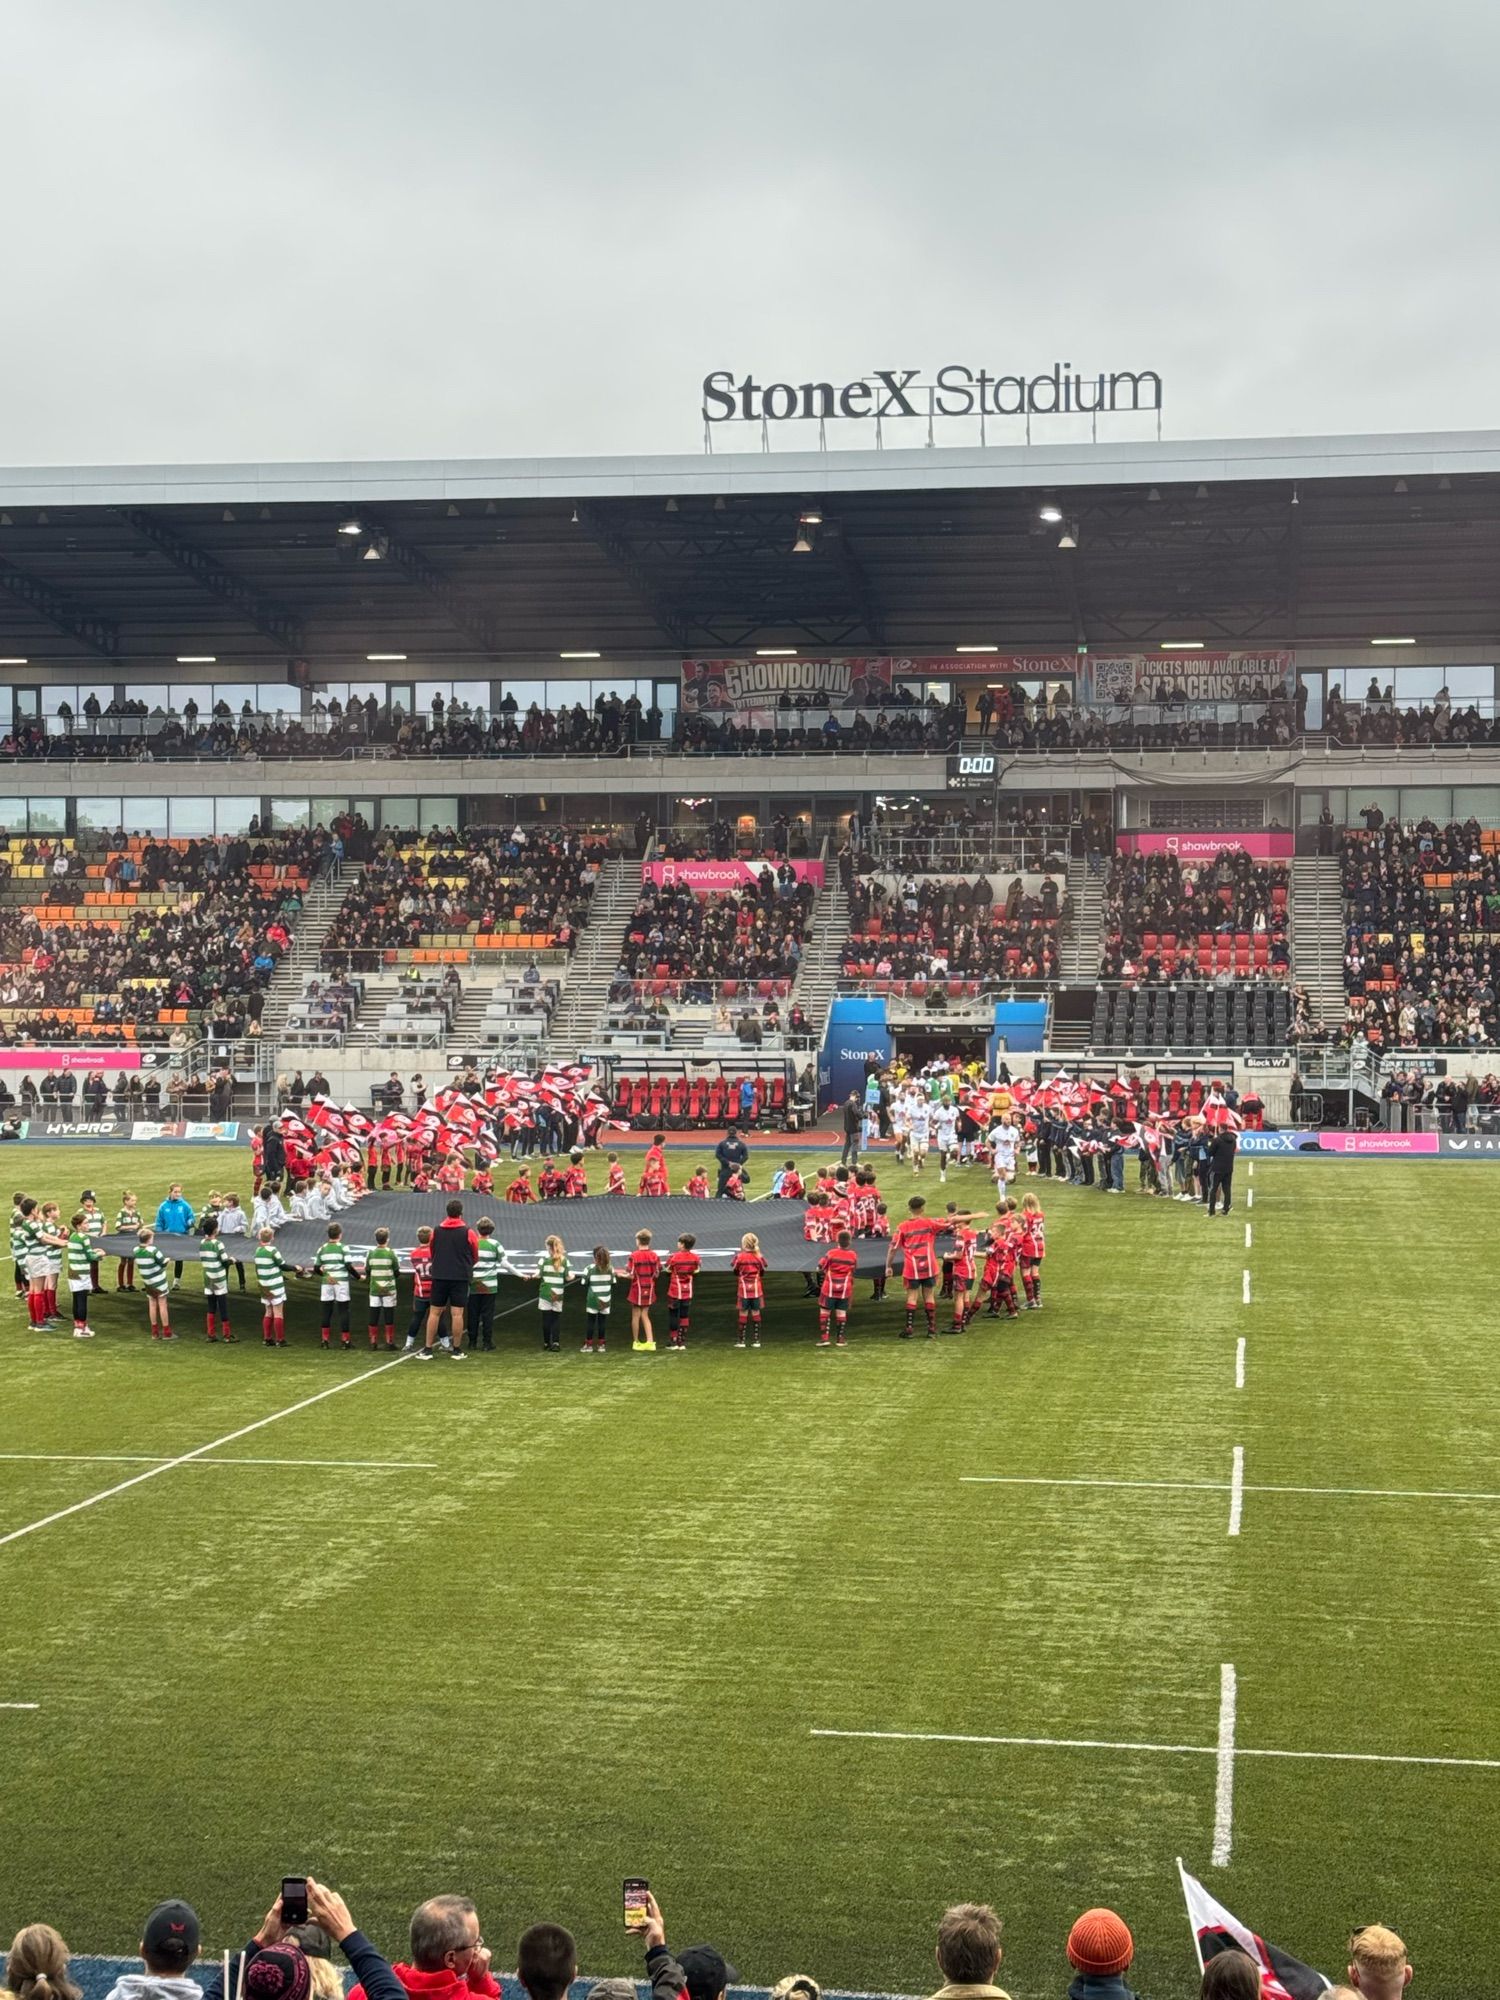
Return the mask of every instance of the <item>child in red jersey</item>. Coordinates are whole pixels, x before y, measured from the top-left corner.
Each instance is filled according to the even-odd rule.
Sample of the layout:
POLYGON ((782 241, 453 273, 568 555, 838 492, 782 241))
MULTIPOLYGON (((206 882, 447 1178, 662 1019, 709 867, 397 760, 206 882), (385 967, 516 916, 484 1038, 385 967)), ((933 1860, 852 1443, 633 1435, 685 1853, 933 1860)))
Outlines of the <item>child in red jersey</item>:
POLYGON ((627 1187, 625 1172, 616 1153, 610 1153, 607 1157, 608 1167, 606 1193, 610 1195, 626 1195, 627 1187))
POLYGON ((787 1200, 803 1200, 806 1196, 805 1182, 797 1169, 795 1160, 788 1159, 779 1175, 773 1192, 776 1198, 787 1200))
POLYGON ((974 1220, 967 1211, 942 1219, 926 1216, 924 1197, 914 1195, 908 1202, 909 1215, 898 1224, 890 1240, 887 1256, 887 1276, 893 1273, 896 1255, 900 1254, 905 1292, 906 1320, 902 1340, 913 1336, 916 1310, 919 1302, 927 1320, 927 1338, 936 1339, 937 1238, 958 1223, 974 1220))
POLYGON ((764 1278, 768 1262, 761 1253, 758 1238, 753 1232, 747 1232, 742 1238, 741 1248, 732 1261, 731 1269, 737 1280, 737 1314, 739 1334, 736 1344, 737 1348, 745 1349, 747 1330, 750 1335, 749 1346, 758 1349, 761 1345, 760 1333, 764 1298, 764 1278))
POLYGON ((582 1154, 575 1151, 570 1154, 569 1163, 562 1173, 564 1198, 574 1199, 586 1196, 588 1192, 587 1175, 584 1167, 582 1154))
POLYGON ((1014 1278, 1017 1261, 1017 1248, 1006 1212, 1012 1204, 1000 1202, 995 1220, 989 1226, 989 1243, 982 1274, 982 1288, 988 1295, 987 1316, 998 1317, 1003 1311, 1008 1318, 1018 1317, 1014 1278))
POLYGON ((722 1198, 741 1201, 745 1200, 743 1170, 734 1167, 727 1176, 722 1193, 722 1198))
POLYGON ((954 1239, 954 1247, 951 1265, 951 1296, 953 1300, 953 1323, 949 1331, 955 1334, 962 1332, 977 1309, 977 1301, 971 1301, 970 1293, 975 1271, 975 1248, 978 1233, 966 1224, 957 1220, 957 1205, 950 1202, 947 1212, 954 1239))
POLYGON ((678 1238, 676 1249, 665 1259, 668 1279, 669 1351, 684 1351, 690 1322, 695 1277, 701 1266, 701 1260, 695 1250, 696 1236, 691 1233, 685 1233, 678 1238))
MULTIPOLYGON (((869 1233, 874 1240, 889 1240, 891 1228, 887 1205, 884 1201, 878 1201, 869 1233)), ((872 1301, 881 1301, 885 1298, 889 1272, 883 1268, 873 1275, 872 1301)))
POLYGON ((708 1199, 710 1194, 709 1181, 706 1169, 700 1165, 695 1170, 685 1185, 683 1191, 684 1195, 697 1199, 708 1199))
POLYGON ((264 1142, 260 1127, 252 1127, 251 1151, 252 1159, 252 1198, 259 1193, 263 1176, 264 1142))
POLYGON ((852 1238, 849 1230, 841 1230, 820 1261, 819 1269, 822 1275, 819 1315, 819 1348, 830 1346, 830 1323, 836 1333, 836 1346, 846 1346, 847 1319, 852 1302, 858 1255, 852 1246, 852 1238))
POLYGON ((464 1190, 466 1174, 463 1161, 456 1156, 451 1156, 442 1163, 437 1172, 437 1184, 439 1191, 447 1193, 456 1193, 464 1190))
POLYGON ((419 1338, 425 1331, 431 1296, 432 1228, 424 1225, 418 1229, 416 1245, 408 1254, 413 1278, 413 1309, 405 1341, 405 1349, 410 1350, 417 1346, 419 1338))
POLYGON ((549 1158, 543 1165, 537 1183, 537 1196, 542 1201, 551 1201, 560 1198, 564 1189, 564 1177, 555 1167, 549 1158))
POLYGON ((518 1170, 515 1178, 506 1187, 504 1198, 507 1203, 532 1203, 535 1199, 535 1195, 530 1179, 530 1172, 528 1166, 522 1165, 518 1170))
POLYGON ((627 1259, 630 1282, 629 1298, 633 1351, 656 1352, 650 1309, 654 1303, 656 1283, 662 1267, 660 1256, 652 1247, 652 1232, 646 1228, 636 1233, 636 1248, 627 1259))
MULTIPOLYGON (((820 1192, 815 1191, 809 1196, 803 1219, 803 1235, 805 1241, 826 1245, 833 1241, 834 1235, 832 1212, 829 1198, 820 1192)), ((819 1280, 814 1270, 805 1270, 803 1274, 806 1297, 819 1296, 819 1280)))
POLYGON ((494 1179, 492 1169, 487 1164, 479 1164, 474 1171, 472 1185, 474 1192, 487 1195, 494 1194, 494 1179))
POLYGON ((418 1165, 413 1168, 411 1182, 412 1190, 423 1194, 432 1191, 433 1181, 425 1165, 418 1165))
POLYGON ((1028 1310, 1041 1310, 1041 1265, 1045 1255, 1045 1225, 1044 1214, 1036 1197, 1028 1193, 1021 1202, 1018 1242, 1019 1264, 1028 1310))
POLYGON ((817 1191, 829 1197, 833 1196, 837 1183, 834 1171, 826 1166, 819 1167, 816 1183, 817 1191))
POLYGON ((646 1153, 637 1192, 640 1196, 665 1197, 669 1192, 664 1146, 664 1135, 657 1133, 646 1153))
POLYGON ((873 1171, 867 1168, 862 1168, 857 1171, 850 1195, 854 1235, 867 1236, 873 1233, 873 1222, 879 1202, 879 1192, 873 1171))

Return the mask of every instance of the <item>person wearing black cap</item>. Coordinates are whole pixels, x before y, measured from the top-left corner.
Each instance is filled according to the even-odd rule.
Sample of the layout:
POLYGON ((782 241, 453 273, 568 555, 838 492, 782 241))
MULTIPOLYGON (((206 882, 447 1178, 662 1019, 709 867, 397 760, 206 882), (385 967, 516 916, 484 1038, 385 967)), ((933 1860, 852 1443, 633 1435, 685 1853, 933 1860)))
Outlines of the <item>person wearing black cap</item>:
MULTIPOLYGON (((227 1994, 246 2000, 310 2000, 312 1979, 310 1964, 293 1931, 282 1922, 279 1896, 243 1953, 232 1958, 228 1970, 227 1994)), ((336 1892, 307 1877, 308 1917, 328 1934, 349 1961, 368 2000, 406 2000, 406 1992, 389 1963, 355 1925, 345 1902, 336 1892)), ((203 1983, 203 2000, 226 2000, 225 1968, 218 1964, 203 1983)))
POLYGON ((198 1984, 186 1975, 199 1954, 201 1931, 196 1914, 188 1903, 171 1899, 158 1905, 147 1917, 139 1947, 145 1971, 123 1975, 110 1991, 106 2000, 202 2000, 198 1984))
POLYGON ((667 1948, 663 1916, 654 1896, 646 1894, 647 1921, 642 1928, 647 1973, 651 1983, 651 2000, 722 2000, 728 1986, 740 1979, 737 1971, 715 1948, 705 1945, 687 1947, 675 1958, 667 1948))

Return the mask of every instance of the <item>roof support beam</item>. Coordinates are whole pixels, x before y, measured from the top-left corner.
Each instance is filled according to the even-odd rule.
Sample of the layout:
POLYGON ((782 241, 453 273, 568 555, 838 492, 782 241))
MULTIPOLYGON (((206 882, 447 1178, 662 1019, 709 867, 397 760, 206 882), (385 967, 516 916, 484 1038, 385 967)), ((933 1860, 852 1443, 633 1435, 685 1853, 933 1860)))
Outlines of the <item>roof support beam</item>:
POLYGON ((486 654, 494 657, 503 651, 502 635, 490 619, 425 553, 396 534, 389 526, 361 506, 357 515, 368 536, 372 536, 384 560, 391 561, 438 605, 450 624, 486 654))
POLYGON ((114 511, 133 531, 218 600, 242 616, 246 622, 294 656, 303 650, 303 626, 293 614, 262 595, 250 584, 224 567, 209 553, 186 539, 159 516, 143 509, 120 508, 114 511))
POLYGON ((865 570, 851 546, 840 521, 825 521, 815 545, 826 549, 849 591, 851 599, 872 644, 878 646, 884 643, 884 625, 865 570))
POLYGON ((0 556, 0 588, 68 637, 109 658, 118 658, 121 645, 119 627, 79 606, 45 582, 0 556))
POLYGON ((594 503, 579 501, 575 509, 578 524, 600 550, 631 584, 644 606, 665 636, 681 650, 691 650, 693 643, 687 621, 661 592, 628 543, 614 528, 600 509, 594 503))

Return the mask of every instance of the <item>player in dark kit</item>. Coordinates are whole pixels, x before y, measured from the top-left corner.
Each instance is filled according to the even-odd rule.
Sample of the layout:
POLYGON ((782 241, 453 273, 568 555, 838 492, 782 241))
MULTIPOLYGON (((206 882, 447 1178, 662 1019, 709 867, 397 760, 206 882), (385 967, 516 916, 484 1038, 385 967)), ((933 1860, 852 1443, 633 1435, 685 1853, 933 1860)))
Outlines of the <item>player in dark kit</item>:
POLYGON ((842 1230, 820 1260, 819 1267, 822 1277, 819 1313, 819 1348, 830 1346, 830 1324, 836 1334, 836 1346, 846 1346, 847 1319, 852 1302, 858 1259, 849 1230, 842 1230))

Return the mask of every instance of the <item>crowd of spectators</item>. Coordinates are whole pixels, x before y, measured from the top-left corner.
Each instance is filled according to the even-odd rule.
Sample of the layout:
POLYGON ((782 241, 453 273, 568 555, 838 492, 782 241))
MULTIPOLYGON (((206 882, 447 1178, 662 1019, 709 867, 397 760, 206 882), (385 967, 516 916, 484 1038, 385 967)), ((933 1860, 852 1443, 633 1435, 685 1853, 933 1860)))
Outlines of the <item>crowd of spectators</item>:
POLYGON ((76 1040, 80 1024, 110 1040, 133 1028, 137 1041, 188 1042, 185 1023, 160 1021, 161 1013, 189 1010, 224 1037, 258 1033, 268 984, 302 910, 302 887, 329 859, 329 837, 321 832, 292 832, 266 839, 242 837, 130 844, 117 833, 98 874, 88 874, 86 856, 62 843, 26 842, 19 856, 45 868, 34 900, 16 900, 14 880, 0 911, 0 1009, 7 1010, 2 1035, 14 1043, 76 1040), (169 899, 118 908, 107 922, 84 897, 100 889, 169 899))
POLYGON ((1284 983, 1291 963, 1288 936, 1289 870, 1285 864, 1257 863, 1243 848, 1222 848, 1210 863, 1185 865, 1172 853, 1117 853, 1106 881, 1100 977, 1137 983, 1203 978, 1231 981, 1254 978, 1284 983))
POLYGON ((321 950, 325 967, 365 971, 377 970, 388 950, 420 947, 425 939, 476 930, 483 936, 511 930, 547 937, 556 948, 573 950, 606 849, 603 841, 566 829, 555 832, 515 826, 507 830, 471 828, 460 834, 451 828, 419 837, 391 832, 377 838, 362 876, 335 917, 321 950))
POLYGON ((1390 821, 1345 833, 1341 856, 1346 929, 1344 975, 1352 1031, 1374 1048, 1488 1046, 1500 1038, 1500 835, 1485 833, 1474 820, 1442 826, 1427 818, 1406 827, 1390 821))
POLYGON ((1018 874, 1000 895, 983 873, 976 879, 907 875, 898 879, 872 874, 855 879, 849 901, 850 936, 843 955, 845 975, 886 980, 990 979, 1051 981, 1061 974, 1057 934, 1068 909, 1067 891, 1049 874, 1030 892, 1018 874))
POLYGON ((1431 700, 1416 704, 1399 705, 1390 682, 1382 689, 1377 678, 1372 679, 1361 702, 1346 701, 1337 689, 1330 690, 1325 706, 1323 732, 1335 743, 1391 748, 1500 743, 1500 716, 1485 718, 1474 704, 1455 709, 1446 685, 1431 700))
POLYGON ((640 981, 671 981, 679 999, 691 1002, 711 1001, 717 985, 748 980, 793 981, 806 945, 815 890, 784 862, 777 871, 763 864, 755 882, 738 891, 698 895, 684 885, 646 883, 630 918, 610 989, 611 1002, 627 998, 640 981))
POLYGON ((924 705, 909 697, 908 706, 894 700, 878 708, 828 708, 782 695, 775 710, 753 711, 746 716, 678 713, 674 739, 678 749, 690 754, 774 756, 789 753, 861 753, 946 751, 957 746, 966 731, 965 705, 962 698, 946 704, 934 696, 924 705), (774 712, 775 722, 765 719, 774 712))
MULTIPOLYGON (((163 1902, 146 1916, 139 1945, 144 1972, 126 1974, 106 2000, 188 2000, 201 1989, 204 2000, 226 2000, 243 1992, 262 2000, 342 2000, 345 1979, 332 1961, 337 1951, 356 1976, 348 2000, 502 2000, 495 1959, 470 1896, 440 1893, 419 1904, 409 1921, 407 1958, 391 1961, 362 1933, 339 1893, 307 1877, 305 1917, 275 1901, 241 1952, 201 1963, 199 1982, 191 1976, 203 1950, 202 1928, 193 1907, 180 1899, 163 1902)), ((627 1910, 627 1933, 643 1959, 629 1975, 595 1979, 583 2000, 637 2000, 639 1978, 652 2000, 721 2000, 743 1977, 717 1945, 669 1946, 666 1919, 653 1893, 626 1883, 639 1908, 627 1910)), ((1048 1985, 1075 2000, 1134 2000, 1136 1942, 1127 1921, 1112 1908, 1085 1909, 1046 1955, 1054 1961, 1048 1985)), ((1005 1954, 1003 1920, 989 1904, 961 1903, 944 1911, 936 1926, 934 1957, 940 1982, 931 2000, 1009 2000, 998 1982, 1005 1954)), ((0 2000, 83 2000, 67 1944, 55 1927, 38 1921, 17 1932, 8 1951, 0 2000)), ((1326 1986, 1328 2000, 1402 2000, 1414 1974, 1406 1944, 1388 1925, 1364 1924, 1350 1933, 1344 1957, 1348 1985, 1326 1986)), ((514 1978, 525 2000, 565 2000, 579 1973, 576 1939, 562 1924, 541 1920, 523 1931, 514 1949, 514 1978)), ((1196 1989, 1200 2000, 1260 2000, 1263 1992, 1287 1990, 1246 1951, 1224 1932, 1203 1935, 1196 1989)), ((822 2000, 823 1987, 810 1973, 787 1973, 769 1985, 770 2000, 822 2000)), ((1299 1965, 1305 1991, 1321 1976, 1299 1965)), ((1157 1982, 1178 1983, 1166 1967, 1155 1968, 1157 1982)))

